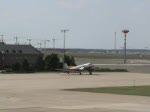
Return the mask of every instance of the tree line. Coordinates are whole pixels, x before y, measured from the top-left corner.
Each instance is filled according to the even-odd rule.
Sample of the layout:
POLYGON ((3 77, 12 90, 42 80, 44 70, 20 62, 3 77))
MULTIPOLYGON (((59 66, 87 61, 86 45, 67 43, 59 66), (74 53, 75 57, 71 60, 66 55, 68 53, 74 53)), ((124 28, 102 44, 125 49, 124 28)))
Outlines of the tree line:
MULTIPOLYGON (((53 54, 49 55, 44 58, 43 57, 43 56, 38 57, 38 58, 35 64, 31 64, 27 61, 29 60, 24 59, 22 63, 20 64, 21 63, 17 63, 13 64, 11 68, 13 72, 35 72, 50 71, 56 71, 58 69, 62 69, 63 67, 63 62, 61 62, 59 56, 58 58, 58 54, 53 54)), ((72 57, 65 55, 64 60, 65 64, 66 62, 68 66, 74 66, 76 65, 74 57, 72 57)))

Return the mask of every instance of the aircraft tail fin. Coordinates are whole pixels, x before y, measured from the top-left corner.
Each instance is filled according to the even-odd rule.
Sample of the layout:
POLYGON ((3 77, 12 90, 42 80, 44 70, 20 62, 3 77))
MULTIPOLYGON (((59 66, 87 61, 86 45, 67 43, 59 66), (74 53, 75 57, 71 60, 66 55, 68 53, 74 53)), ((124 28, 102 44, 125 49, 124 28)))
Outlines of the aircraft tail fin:
POLYGON ((64 69, 69 69, 69 68, 67 64, 68 63, 64 63, 64 69))

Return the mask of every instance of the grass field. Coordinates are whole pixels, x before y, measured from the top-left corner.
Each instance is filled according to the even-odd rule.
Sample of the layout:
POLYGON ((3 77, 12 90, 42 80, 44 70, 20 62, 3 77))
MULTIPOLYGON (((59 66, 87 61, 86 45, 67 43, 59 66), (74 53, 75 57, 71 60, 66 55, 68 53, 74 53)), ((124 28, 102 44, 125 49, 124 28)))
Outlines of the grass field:
POLYGON ((131 86, 129 87, 110 87, 96 88, 85 88, 73 89, 69 89, 69 91, 76 91, 87 92, 102 93, 118 94, 125 95, 132 95, 145 96, 149 96, 150 98, 150 86, 131 86))
MULTIPOLYGON (((66 55, 73 56, 78 58, 82 58, 97 59, 122 59, 124 56, 124 54, 111 54, 113 53, 108 54, 96 53, 69 53, 66 55)), ((146 54, 127 54, 127 58, 130 59, 150 59, 150 55, 146 54)))
MULTIPOLYGON (((106 53, 79 53, 81 52, 78 53, 66 52, 66 55, 75 57, 76 58, 81 58, 96 59, 123 59, 124 58, 124 54, 120 54, 106 53)), ((130 59, 146 59, 150 60, 150 54, 142 54, 138 53, 140 54, 127 54, 127 58, 130 59)), ((63 53, 55 52, 60 56, 58 57, 63 57, 63 53)), ((48 52, 47 55, 49 54, 48 52)))

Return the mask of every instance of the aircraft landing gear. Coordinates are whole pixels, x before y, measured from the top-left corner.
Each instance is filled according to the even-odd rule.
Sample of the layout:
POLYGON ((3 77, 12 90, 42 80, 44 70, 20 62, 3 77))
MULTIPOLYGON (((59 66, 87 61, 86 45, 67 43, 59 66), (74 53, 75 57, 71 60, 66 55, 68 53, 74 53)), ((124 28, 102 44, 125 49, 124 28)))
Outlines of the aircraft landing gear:
POLYGON ((89 75, 92 75, 92 71, 89 71, 89 75))

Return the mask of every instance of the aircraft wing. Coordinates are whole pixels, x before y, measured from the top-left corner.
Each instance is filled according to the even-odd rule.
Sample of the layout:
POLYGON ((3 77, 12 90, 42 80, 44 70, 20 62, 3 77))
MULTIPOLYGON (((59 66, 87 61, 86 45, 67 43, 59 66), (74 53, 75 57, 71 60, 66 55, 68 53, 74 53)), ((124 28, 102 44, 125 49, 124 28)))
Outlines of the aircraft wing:
POLYGON ((82 71, 84 70, 76 69, 58 69, 56 70, 66 73, 70 74, 68 73, 78 73, 82 74, 82 71))
POLYGON ((84 70, 81 69, 55 69, 58 71, 65 71, 63 72, 67 71, 65 72, 69 71, 67 72, 76 71, 80 72, 84 70))

